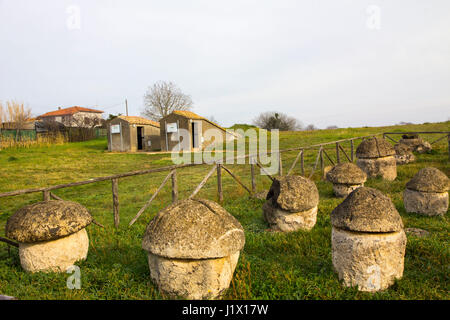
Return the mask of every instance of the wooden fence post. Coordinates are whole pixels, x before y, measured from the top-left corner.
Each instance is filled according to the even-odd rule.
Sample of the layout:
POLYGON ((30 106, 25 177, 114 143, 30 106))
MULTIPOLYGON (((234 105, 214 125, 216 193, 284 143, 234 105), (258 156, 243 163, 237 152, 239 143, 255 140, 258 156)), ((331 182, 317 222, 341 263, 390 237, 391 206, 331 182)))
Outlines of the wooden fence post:
POLYGON ((221 164, 218 163, 216 166, 217 168, 217 180, 218 194, 219 202, 222 203, 223 201, 223 195, 222 182, 221 169, 221 164))
POLYGON ((301 175, 303 176, 305 175, 304 164, 304 152, 301 153, 300 161, 301 171, 301 175))
POLYGON ((351 161, 354 162, 354 141, 352 140, 350 140, 351 144, 351 161))
POLYGON ((117 229, 118 227, 120 222, 119 209, 119 204, 118 185, 118 179, 112 179, 112 186, 113 204, 114 224, 117 229))
POLYGON ((320 149, 320 160, 321 174, 323 177, 324 169, 324 164, 323 149, 320 149))
POLYGON ((172 186, 172 203, 178 201, 178 189, 177 178, 177 174, 176 170, 173 170, 172 177, 171 176, 172 186))
POLYGON ((44 190, 43 193, 43 201, 49 201, 51 200, 50 195, 50 191, 46 190, 44 190))
POLYGON ((311 173, 309 177, 309 179, 311 179, 316 169, 319 162, 320 157, 323 147, 324 146, 321 146, 318 152, 315 162, 314 166, 311 173))
POLYGON ((251 157, 250 160, 251 178, 251 185, 252 193, 255 193, 256 191, 256 184, 255 169, 255 165, 253 159, 253 157, 251 157))
POLYGON ((281 152, 278 152, 278 158, 279 172, 279 176, 282 176, 283 175, 283 171, 282 160, 281 152))
POLYGON ((341 163, 340 162, 340 155, 339 151, 340 153, 339 147, 339 143, 336 143, 336 152, 337 164, 341 163))
POLYGON ((450 161, 450 133, 448 136, 448 147, 449 159, 450 161))

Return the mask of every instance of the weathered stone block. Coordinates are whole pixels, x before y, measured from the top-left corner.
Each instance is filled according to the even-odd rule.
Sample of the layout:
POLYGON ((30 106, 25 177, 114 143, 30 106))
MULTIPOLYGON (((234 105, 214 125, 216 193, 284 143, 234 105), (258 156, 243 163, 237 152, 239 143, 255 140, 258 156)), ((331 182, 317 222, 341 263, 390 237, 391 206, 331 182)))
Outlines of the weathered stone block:
POLYGON ((429 142, 425 141, 421 138, 417 137, 413 138, 403 138, 399 140, 399 144, 400 143, 404 144, 410 147, 412 151, 419 153, 424 153, 428 152, 432 150, 432 146, 429 142))
POLYGON ((212 201, 204 199, 186 199, 172 204, 158 213, 148 225, 143 239, 142 246, 148 253, 148 260, 151 278, 158 286, 162 293, 174 297, 180 297, 188 299, 212 299, 219 298, 228 287, 238 260, 240 251, 243 247, 245 242, 244 230, 238 221, 220 205, 212 201))
POLYGON ((392 181, 397 177, 396 160, 394 156, 386 156, 388 157, 374 158, 359 158, 356 163, 367 175, 369 177, 376 177, 380 176, 384 179, 392 181))
POLYGON ((406 211, 410 213, 417 213, 429 216, 443 215, 447 212, 449 204, 449 196, 448 192, 423 192, 407 189, 404 190, 403 196, 403 200, 406 211))
POLYGON ((404 262, 404 257, 407 239, 403 230, 398 232, 386 233, 366 233, 347 231, 332 227, 332 262, 340 280, 342 280, 344 285, 350 287, 357 286, 359 291, 367 291, 372 292, 386 289, 394 283, 395 279, 399 279, 403 276, 404 262))
POLYGON ((333 185, 333 189, 336 196, 339 197, 345 198, 346 197, 353 191, 358 188, 364 186, 364 183, 360 184, 352 185, 344 184, 340 184, 334 183, 333 185))
POLYGON ((210 259, 201 259, 197 260, 189 259, 178 259, 166 258, 148 253, 148 261, 151 278, 158 286, 161 291, 172 297, 180 297, 188 299, 211 299, 220 298, 221 296, 229 286, 240 254, 239 251, 231 255, 222 258, 210 259))
POLYGON ((19 243, 19 254, 21 265, 26 271, 33 272, 37 272, 41 271, 46 272, 64 272, 77 261, 86 259, 88 253, 89 243, 88 235, 85 228, 68 236, 55 240, 32 243, 19 243))
POLYGON ((272 206, 270 201, 267 201, 263 206, 263 214, 265 219, 273 230, 285 232, 291 232, 299 230, 309 231, 313 228, 315 224, 317 219, 317 215, 318 207, 316 206, 308 210, 294 213, 284 210, 280 208, 276 208, 272 206))
POLYGON ((415 161, 415 156, 412 154, 405 154, 403 155, 395 155, 395 157, 397 165, 401 165, 410 163, 415 161))

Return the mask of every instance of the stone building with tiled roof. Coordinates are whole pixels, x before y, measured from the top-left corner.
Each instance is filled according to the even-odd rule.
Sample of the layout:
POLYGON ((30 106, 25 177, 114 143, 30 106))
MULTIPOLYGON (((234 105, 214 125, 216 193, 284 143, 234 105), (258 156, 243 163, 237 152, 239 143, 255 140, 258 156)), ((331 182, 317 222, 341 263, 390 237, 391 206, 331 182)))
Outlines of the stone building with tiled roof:
POLYGON ((160 126, 159 122, 153 121, 142 117, 136 116, 119 116, 119 118, 125 120, 129 123, 132 124, 149 125, 160 128, 160 126))
POLYGON ((119 116, 107 122, 108 151, 128 152, 149 151, 157 151, 161 149, 160 144, 160 123, 142 117, 134 116, 119 116))
POLYGON ((90 127, 101 124, 102 117, 103 111, 87 108, 76 106, 67 108, 62 109, 60 106, 57 110, 46 113, 37 117, 38 120, 51 121, 55 121, 63 124, 67 127, 82 127, 86 126, 90 127))
POLYGON ((236 134, 201 116, 189 111, 184 111, 176 110, 164 117, 160 121, 160 132, 161 150, 166 151, 174 151, 185 150, 197 151, 202 150, 215 141, 211 136, 217 136, 221 135, 224 142, 235 139, 237 138, 236 134), (183 140, 184 134, 187 137, 183 140))

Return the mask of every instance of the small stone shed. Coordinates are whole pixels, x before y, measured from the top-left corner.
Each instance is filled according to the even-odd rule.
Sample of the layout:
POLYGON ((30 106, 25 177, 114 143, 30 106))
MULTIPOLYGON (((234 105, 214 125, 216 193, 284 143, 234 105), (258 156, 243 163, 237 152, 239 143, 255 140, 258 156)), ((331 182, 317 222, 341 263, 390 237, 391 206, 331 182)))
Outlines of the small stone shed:
POLYGON ((128 152, 149 151, 157 151, 161 149, 160 142, 160 132, 159 123, 151 120, 136 116, 118 116, 110 121, 107 125, 108 151, 128 152))
POLYGON ((202 150, 207 146, 211 144, 215 140, 206 138, 204 133, 208 130, 216 130, 214 135, 221 135, 224 142, 236 139, 237 135, 209 120, 190 111, 182 111, 176 110, 160 120, 160 131, 161 151, 174 151, 183 150, 198 151, 202 150), (188 134, 188 138, 184 142, 180 130, 181 129, 187 130, 188 134))

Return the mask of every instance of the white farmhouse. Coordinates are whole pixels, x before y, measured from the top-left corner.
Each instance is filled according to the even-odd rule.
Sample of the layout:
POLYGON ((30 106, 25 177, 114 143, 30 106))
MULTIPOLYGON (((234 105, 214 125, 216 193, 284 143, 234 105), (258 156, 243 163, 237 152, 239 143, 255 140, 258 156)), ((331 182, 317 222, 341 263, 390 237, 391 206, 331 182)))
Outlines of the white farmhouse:
POLYGON ((96 125, 100 125, 102 117, 103 111, 75 106, 67 108, 62 109, 60 106, 57 111, 48 112, 38 117, 36 119, 47 121, 55 121, 59 122, 63 124, 67 127, 92 127, 96 125))

